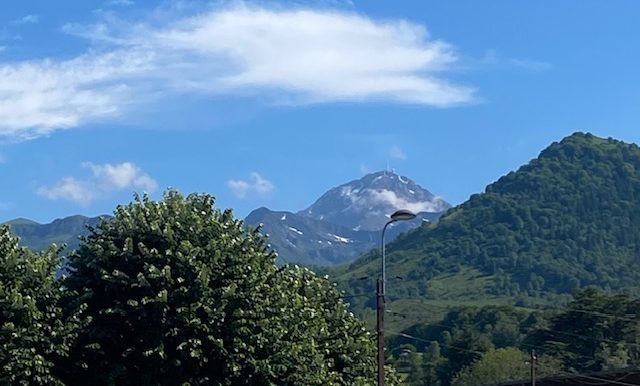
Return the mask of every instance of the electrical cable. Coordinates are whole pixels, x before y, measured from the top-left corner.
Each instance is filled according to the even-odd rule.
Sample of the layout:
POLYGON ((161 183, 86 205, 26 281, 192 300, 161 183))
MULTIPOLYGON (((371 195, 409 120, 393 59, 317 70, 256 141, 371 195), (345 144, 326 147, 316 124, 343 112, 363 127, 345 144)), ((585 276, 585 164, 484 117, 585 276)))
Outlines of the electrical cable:
MULTIPOLYGON (((609 379, 596 377, 591 375, 586 375, 568 372, 564 371, 560 371, 555 375, 561 375, 593 380, 611 383, 618 385, 627 386, 638 386, 633 384, 609 379)), ((389 334, 401 336, 410 339, 427 343, 431 343, 432 341, 413 336, 409 334, 386 330, 389 334)), ((465 352, 474 353, 480 355, 484 355, 485 353, 480 351, 468 349, 450 345, 444 344, 440 344, 443 346, 448 347, 459 350, 465 352)))

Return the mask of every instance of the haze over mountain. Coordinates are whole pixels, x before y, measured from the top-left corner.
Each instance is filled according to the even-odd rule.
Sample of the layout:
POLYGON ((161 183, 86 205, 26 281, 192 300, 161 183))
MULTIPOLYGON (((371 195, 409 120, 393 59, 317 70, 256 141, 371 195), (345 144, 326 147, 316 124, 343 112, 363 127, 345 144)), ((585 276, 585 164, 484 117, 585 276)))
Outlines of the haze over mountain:
POLYGON ((31 220, 20 218, 9 221, 4 224, 9 224, 12 233, 19 237, 21 244, 35 250, 44 250, 54 242, 59 246, 63 244, 67 244, 67 251, 78 247, 80 236, 87 234, 87 226, 94 226, 99 223, 100 219, 106 216, 92 217, 88 217, 80 215, 75 215, 59 219, 57 219, 50 223, 46 224, 41 224, 31 220))
MULTIPOLYGON (((392 298, 419 297, 445 299, 474 299, 498 296, 513 299, 537 298, 569 293, 586 286, 596 286, 612 290, 640 292, 640 177, 640 149, 637 145, 581 133, 576 133, 546 148, 539 157, 488 186, 484 193, 474 195, 466 202, 448 211, 437 223, 408 233, 389 245, 387 258, 389 275, 399 275, 405 279, 388 285, 392 298)), ((377 277, 380 263, 378 253, 370 253, 347 266, 339 267, 331 273, 351 294, 374 293, 374 281, 357 281, 362 276, 377 277)))
POLYGON ((440 217, 444 211, 451 207, 447 202, 423 188, 407 177, 388 171, 381 171, 365 175, 360 179, 351 181, 329 190, 307 209, 294 213, 290 212, 272 211, 266 208, 260 208, 249 214, 245 220, 249 224, 255 226, 262 223, 264 232, 270 235, 270 242, 284 262, 294 262, 311 265, 333 265, 347 262, 373 248, 379 247, 381 229, 389 219, 389 215, 400 208, 409 209, 419 214, 415 220, 395 224, 387 231, 389 241, 401 233, 419 226, 426 220, 433 221, 440 217))

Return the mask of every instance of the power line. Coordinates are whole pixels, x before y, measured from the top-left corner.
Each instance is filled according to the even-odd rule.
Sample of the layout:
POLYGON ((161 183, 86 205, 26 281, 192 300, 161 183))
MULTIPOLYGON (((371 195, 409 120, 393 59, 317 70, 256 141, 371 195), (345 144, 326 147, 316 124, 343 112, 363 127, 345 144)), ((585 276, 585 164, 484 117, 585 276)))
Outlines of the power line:
MULTIPOLYGON (((547 350, 543 347, 530 344, 522 342, 519 342, 518 345, 523 346, 545 352, 547 350)), ((592 361, 594 360, 594 357, 582 355, 576 355, 577 358, 586 359, 592 361)), ((447 326, 442 324, 432 323, 428 324, 430 325, 437 326, 447 328, 451 328, 451 326, 447 326)), ((445 344, 440 342, 439 340, 435 340, 431 341, 426 340, 424 341, 431 342, 439 342, 437 343, 444 346, 445 344)), ((479 322, 472 324, 472 326, 477 326, 479 322)), ((599 343, 599 341, 595 340, 594 341, 594 342, 599 343)))
POLYGON ((624 382, 619 379, 609 379, 605 378, 597 377, 593 375, 588 375, 563 371, 557 374, 561 375, 586 379, 602 382, 597 384, 593 383, 586 383, 582 382, 583 384, 592 386, 613 384, 625 386, 638 386, 635 384, 624 382))
MULTIPOLYGON (((632 347, 639 347, 640 345, 638 344, 622 341, 615 341, 607 339, 597 339, 580 335, 568 333, 564 331, 555 330, 547 328, 544 328, 545 331, 552 332, 573 337, 589 340, 595 343, 608 343, 617 344, 622 343, 632 347)), ((459 326, 429 322, 428 325, 441 327, 447 329, 457 328, 459 326)), ((532 345, 524 342, 519 342, 519 346, 524 346, 535 349, 546 351, 544 347, 532 345)), ((519 322, 511 320, 501 320, 502 323, 518 327, 520 327, 519 322)), ((593 362, 596 359, 592 356, 576 355, 576 358, 586 359, 593 362)), ((485 323, 485 321, 481 320, 474 323, 466 324, 466 326, 479 327, 480 323, 485 323)), ((391 312, 393 316, 399 315, 404 317, 404 315, 395 312, 391 312)))
MULTIPOLYGON (((582 309, 566 307, 556 308, 545 306, 542 308, 533 309, 525 307, 505 304, 503 305, 496 304, 495 307, 505 306, 530 312, 533 311, 548 311, 565 312, 570 311, 604 317, 638 323, 640 322, 640 318, 634 318, 621 316, 598 311, 591 311, 582 309)), ((390 301, 399 300, 421 300, 427 302, 433 301, 434 300, 423 297, 415 296, 401 296, 395 297, 388 295, 390 301)), ((448 309, 447 308, 465 307, 464 305, 460 306, 444 306, 436 304, 429 304, 432 306, 448 309)))
MULTIPOLYGON (((611 383, 624 386, 638 386, 633 384, 624 382, 617 380, 610 380, 605 378, 601 378, 593 376, 574 373, 563 371, 559 371, 554 375, 562 375, 576 377, 593 380, 611 383)), ((428 343, 434 342, 428 340, 417 337, 409 334, 393 331, 386 330, 390 334, 391 334, 400 336, 417 341, 428 343)), ((478 351, 450 345, 444 344, 440 344, 443 346, 448 347, 462 351, 477 354, 481 356, 485 354, 485 352, 478 351)))
MULTIPOLYGON (((578 338, 591 341, 595 343, 605 343, 616 344, 623 343, 629 347, 635 347, 640 348, 640 344, 636 343, 629 342, 623 341, 617 341, 605 338, 598 339, 568 332, 556 330, 548 328, 541 328, 537 331, 544 331, 566 336, 578 338)), ((448 325, 430 322, 426 322, 428 325, 441 327, 450 329, 458 327, 454 325, 448 325)), ((520 327, 519 322, 510 320, 501 320, 500 322, 518 327, 520 327)), ((480 323, 485 323, 487 322, 482 320, 474 323, 466 324, 468 326, 472 326, 479 327, 480 323)), ((396 315, 399 313, 393 312, 391 313, 396 315)), ((528 344, 522 343, 521 344, 526 346, 528 344)), ((590 357, 583 357, 592 359, 594 359, 590 357)))

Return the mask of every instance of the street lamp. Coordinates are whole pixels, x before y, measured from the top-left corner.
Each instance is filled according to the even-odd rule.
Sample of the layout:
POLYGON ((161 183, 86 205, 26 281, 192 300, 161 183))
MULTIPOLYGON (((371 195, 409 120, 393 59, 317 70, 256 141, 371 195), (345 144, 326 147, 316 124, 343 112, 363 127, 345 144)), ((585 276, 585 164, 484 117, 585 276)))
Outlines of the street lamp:
POLYGON ((378 377, 377 382, 378 386, 384 386, 384 319, 386 276, 385 234, 386 230, 388 226, 399 221, 413 220, 417 215, 407 209, 399 209, 390 216, 390 220, 383 227, 381 240, 382 258, 382 277, 378 280, 377 287, 377 334, 378 356, 378 377))

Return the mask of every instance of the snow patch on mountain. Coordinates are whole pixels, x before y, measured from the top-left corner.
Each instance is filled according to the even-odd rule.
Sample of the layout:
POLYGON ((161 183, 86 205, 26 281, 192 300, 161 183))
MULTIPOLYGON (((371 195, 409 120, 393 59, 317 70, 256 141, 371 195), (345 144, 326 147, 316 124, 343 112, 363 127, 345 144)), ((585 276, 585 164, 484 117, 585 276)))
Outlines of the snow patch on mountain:
POLYGON ((328 235, 343 243, 348 243, 353 242, 350 239, 333 234, 330 234, 328 235))
POLYGON ((287 228, 291 231, 296 233, 300 235, 303 235, 303 232, 293 227, 290 226, 287 228))

